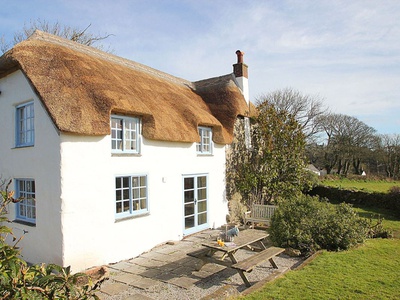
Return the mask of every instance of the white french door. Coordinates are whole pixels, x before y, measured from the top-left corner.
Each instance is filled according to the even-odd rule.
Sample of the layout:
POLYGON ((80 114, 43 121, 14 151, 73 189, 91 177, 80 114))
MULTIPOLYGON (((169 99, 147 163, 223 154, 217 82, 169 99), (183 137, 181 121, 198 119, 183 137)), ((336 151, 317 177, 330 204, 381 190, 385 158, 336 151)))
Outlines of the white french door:
POLYGON ((196 175, 191 175, 183 176, 183 201, 184 223, 184 233, 185 235, 189 234, 208 228, 208 176, 205 174, 198 174, 196 175))

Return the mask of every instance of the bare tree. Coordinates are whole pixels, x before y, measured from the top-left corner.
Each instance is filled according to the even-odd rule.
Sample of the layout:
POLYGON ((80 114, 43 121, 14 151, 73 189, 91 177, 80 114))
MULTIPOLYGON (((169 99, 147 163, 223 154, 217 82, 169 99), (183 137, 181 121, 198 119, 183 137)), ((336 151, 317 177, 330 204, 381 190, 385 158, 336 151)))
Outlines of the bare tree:
POLYGON ((279 90, 266 94, 261 95, 256 99, 257 105, 266 102, 274 106, 277 111, 284 111, 292 115, 299 123, 306 139, 310 141, 315 135, 321 131, 318 121, 318 117, 324 115, 326 111, 323 104, 323 99, 317 96, 306 95, 292 88, 284 88, 286 89, 279 90))
MULTIPOLYGON (((61 25, 58 21, 52 24, 45 20, 38 19, 30 22, 28 26, 25 22, 23 29, 20 31, 15 33, 12 42, 7 42, 4 38, 4 36, 1 37, 0 42, 0 49, 3 53, 10 49, 14 45, 26 39, 33 34, 35 30, 39 30, 71 40, 88 46, 92 46, 97 48, 103 50, 103 45, 93 45, 98 42, 106 39, 111 36, 111 34, 99 35, 95 35, 87 31, 91 25, 90 23, 86 28, 82 29, 65 25, 61 25)), ((110 52, 110 50, 104 50, 110 52)))
POLYGON ((379 158, 381 162, 384 167, 386 174, 386 176, 392 178, 396 179, 400 178, 400 134, 390 135, 386 134, 380 136, 380 147, 379 151, 381 154, 379 158))
POLYGON ((362 170, 361 163, 371 149, 375 147, 376 143, 376 130, 354 117, 341 114, 329 114, 319 117, 318 122, 325 131, 327 138, 327 143, 325 149, 325 166, 328 172, 336 165, 338 174, 347 174, 350 167, 353 167, 355 174, 361 174, 362 170))

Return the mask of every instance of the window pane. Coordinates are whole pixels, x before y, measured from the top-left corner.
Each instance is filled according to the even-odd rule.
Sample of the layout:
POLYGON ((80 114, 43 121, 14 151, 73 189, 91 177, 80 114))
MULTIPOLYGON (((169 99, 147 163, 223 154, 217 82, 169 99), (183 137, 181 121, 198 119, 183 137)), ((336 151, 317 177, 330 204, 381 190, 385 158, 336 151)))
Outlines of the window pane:
POLYGON ((116 179, 116 188, 121 188, 122 184, 122 178, 118 177, 116 179))
POLYGON ((199 213, 204 212, 207 210, 207 201, 199 201, 198 204, 198 211, 199 213))
POLYGON ((207 178, 206 176, 202 176, 197 178, 197 182, 198 188, 201 188, 206 187, 207 183, 207 178))
POLYGON ((188 178, 185 178, 184 181, 184 188, 185 190, 189 189, 193 189, 194 187, 194 178, 192 177, 188 178))
POLYGON ((124 212, 129 211, 130 205, 129 206, 129 201, 124 201, 123 204, 123 210, 124 212))
POLYGON ((207 223, 207 213, 201 213, 203 214, 199 214, 198 217, 198 225, 204 224, 207 223))
POLYGON ((140 209, 139 205, 139 201, 137 200, 136 200, 132 202, 133 204, 133 210, 139 210, 140 209))
POLYGON ((145 188, 140 188, 140 198, 142 198, 146 197, 146 188, 144 187, 145 188))
POLYGON ((141 199, 140 202, 140 208, 143 209, 147 209, 147 204, 146 199, 141 199))
POLYGON ((207 193, 206 189, 199 189, 197 193, 198 197, 197 195, 197 198, 199 201, 207 198, 207 193))
POLYGON ((141 196, 139 194, 139 189, 134 189, 132 190, 133 194, 132 198, 133 196, 133 199, 137 199, 141 196))
POLYGON ((191 191, 185 191, 184 194, 184 201, 185 203, 189 202, 193 202, 194 200, 194 192, 193 190, 191 191))
POLYGON ((192 217, 185 218, 185 229, 191 228, 194 227, 194 216, 190 216, 192 217))
POLYGON ((121 213, 122 211, 122 203, 121 202, 117 202, 116 205, 116 211, 117 213, 121 213))
POLYGON ((193 215, 194 213, 194 203, 189 203, 191 204, 185 204, 185 216, 193 215))

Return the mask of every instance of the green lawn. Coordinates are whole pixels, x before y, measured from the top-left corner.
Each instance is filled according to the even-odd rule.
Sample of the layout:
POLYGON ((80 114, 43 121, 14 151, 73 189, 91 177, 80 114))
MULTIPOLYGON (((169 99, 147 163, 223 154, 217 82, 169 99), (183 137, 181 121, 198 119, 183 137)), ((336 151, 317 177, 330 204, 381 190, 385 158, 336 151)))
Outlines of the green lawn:
MULTIPOLYGON (((299 270, 289 272, 279 279, 267 284, 261 290, 239 299, 400 299, 400 238, 392 239, 370 239, 365 244, 351 250, 340 252, 330 252, 324 251, 309 264, 299 270)), ((386 211, 373 209, 358 209, 359 214, 366 217, 374 216, 379 212, 385 219, 383 223, 385 227, 400 234, 400 221, 386 211)))
POLYGON ((325 186, 335 187, 344 189, 348 189, 364 191, 369 192, 376 192, 387 193, 391 187, 395 186, 400 187, 400 181, 387 181, 383 180, 379 181, 367 180, 369 179, 361 180, 363 179, 358 180, 344 178, 340 179, 335 179, 337 180, 327 179, 322 181, 321 184, 325 186))

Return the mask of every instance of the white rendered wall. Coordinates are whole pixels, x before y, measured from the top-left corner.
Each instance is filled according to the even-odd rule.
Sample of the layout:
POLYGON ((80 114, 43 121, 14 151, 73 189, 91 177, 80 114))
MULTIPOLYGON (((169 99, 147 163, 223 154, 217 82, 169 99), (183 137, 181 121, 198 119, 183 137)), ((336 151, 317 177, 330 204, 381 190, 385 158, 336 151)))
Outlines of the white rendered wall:
MULTIPOLYGON (((163 142, 143 140, 140 156, 115 157, 111 155, 110 136, 94 137, 60 134, 56 130, 41 103, 32 90, 23 74, 18 71, 0 80, 0 117, 3 126, 0 132, 0 174, 1 178, 31 178, 35 180, 36 188, 36 227, 15 223, 11 224, 17 236, 25 235, 20 244, 24 259, 33 263, 43 262, 60 264, 65 266, 72 265, 74 271, 79 271, 93 266, 115 262, 137 256, 158 244, 171 240, 183 239, 183 175, 208 174, 208 223, 210 227, 217 227, 225 223, 225 218, 228 211, 225 196, 225 147, 221 145, 214 145, 213 156, 197 156, 195 144, 163 142), (148 192, 150 215, 119 221, 115 218, 115 175, 147 174, 148 178, 148 192), (34 100, 35 120, 35 143, 33 147, 15 149, 15 105, 34 100)), ((9 210, 11 219, 15 218, 15 210, 13 205, 9 210)))
MULTIPOLYGON (((36 211, 37 215, 36 226, 31 226, 13 222, 11 226, 17 237, 24 236, 19 245, 22 249, 23 258, 30 262, 47 262, 62 263, 62 236, 60 218, 60 161, 59 136, 41 103, 31 88, 23 73, 18 71, 0 79, 0 118, 1 122, 0 139, 0 178, 4 179, 27 178, 35 180, 36 190, 36 211), (15 148, 15 115, 16 105, 34 100, 34 110, 35 142, 33 147, 15 148)), ((12 221, 15 217, 15 205, 9 205, 9 217, 12 221)), ((13 183, 10 188, 14 189, 15 185, 13 183)))
POLYGON ((83 137, 61 134, 62 168, 62 220, 64 236, 64 265, 72 265, 74 271, 131 258, 149 250, 153 247, 169 240, 179 240, 183 238, 183 175, 194 174, 208 174, 208 213, 208 223, 211 227, 224 225, 228 211, 224 193, 225 189, 225 146, 215 145, 212 156, 197 156, 195 144, 163 142, 143 140, 140 156, 112 156, 110 136, 102 137, 83 137), (115 176, 146 174, 148 179, 148 196, 150 215, 123 220, 115 219, 115 176))

